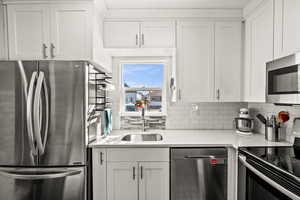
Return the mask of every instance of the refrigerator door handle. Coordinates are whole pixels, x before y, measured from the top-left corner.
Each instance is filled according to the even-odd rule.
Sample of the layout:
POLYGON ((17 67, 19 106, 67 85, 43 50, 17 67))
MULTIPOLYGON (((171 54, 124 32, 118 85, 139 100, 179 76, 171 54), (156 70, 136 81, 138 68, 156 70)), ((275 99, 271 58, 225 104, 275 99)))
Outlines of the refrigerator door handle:
POLYGON ((31 153, 35 156, 37 156, 37 149, 35 145, 33 130, 32 117, 32 107, 34 88, 37 76, 37 72, 33 72, 31 78, 28 91, 26 113, 27 128, 29 144, 31 151, 31 153))
POLYGON ((43 155, 45 150, 45 146, 47 141, 48 130, 49 120, 49 100, 48 91, 46 83, 44 76, 44 72, 39 72, 38 81, 37 79, 36 89, 34 97, 34 110, 33 108, 34 116, 34 133, 37 145, 39 152, 40 155, 43 155), (42 89, 44 89, 45 99, 46 114, 45 116, 44 139, 42 142, 42 133, 41 135, 42 127, 42 118, 43 114, 42 107, 42 96, 41 98, 42 89))
POLYGON ((4 176, 10 178, 20 180, 38 180, 49 179, 64 178, 70 176, 78 175, 78 174, 82 173, 82 170, 75 169, 69 170, 62 170, 56 169, 58 170, 52 169, 53 170, 38 169, 34 169, 28 170, 24 169, 20 170, 16 169, 11 169, 11 170, 3 168, 0 168, 0 176, 4 176))
POLYGON ((47 142, 48 135, 49 121, 49 116, 50 112, 49 114, 50 109, 49 111, 50 106, 49 101, 49 96, 47 83, 45 77, 43 80, 43 86, 45 98, 45 111, 46 109, 45 118, 45 126, 44 131, 43 148, 44 151, 42 152, 44 153, 47 142))

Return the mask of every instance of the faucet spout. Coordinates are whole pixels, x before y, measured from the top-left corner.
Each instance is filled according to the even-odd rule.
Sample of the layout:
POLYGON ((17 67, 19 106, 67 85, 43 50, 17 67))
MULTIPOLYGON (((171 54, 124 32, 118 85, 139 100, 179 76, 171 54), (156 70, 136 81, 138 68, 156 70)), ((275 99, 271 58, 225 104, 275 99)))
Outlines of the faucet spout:
POLYGON ((146 130, 146 126, 145 113, 145 108, 142 108, 142 116, 141 114, 142 118, 142 131, 145 132, 146 130))

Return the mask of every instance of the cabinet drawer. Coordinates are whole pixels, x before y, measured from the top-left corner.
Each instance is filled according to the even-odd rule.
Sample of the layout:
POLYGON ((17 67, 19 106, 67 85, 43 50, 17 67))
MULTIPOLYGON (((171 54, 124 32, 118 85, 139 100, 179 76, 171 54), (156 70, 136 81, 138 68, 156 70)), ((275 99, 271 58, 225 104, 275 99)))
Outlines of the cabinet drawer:
POLYGON ((111 149, 107 149, 107 161, 110 162, 124 162, 135 161, 133 162, 140 161, 169 161, 169 148, 109 148, 111 149))

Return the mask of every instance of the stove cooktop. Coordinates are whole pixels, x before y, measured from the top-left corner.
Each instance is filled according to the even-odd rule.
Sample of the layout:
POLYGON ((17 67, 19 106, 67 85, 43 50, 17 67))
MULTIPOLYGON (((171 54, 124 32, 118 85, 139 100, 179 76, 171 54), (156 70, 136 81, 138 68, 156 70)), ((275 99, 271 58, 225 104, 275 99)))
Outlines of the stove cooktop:
POLYGON ((247 147, 243 148, 240 148, 240 153, 248 155, 246 156, 251 156, 256 159, 264 161, 266 163, 271 167, 279 168, 280 169, 288 174, 289 174, 300 179, 300 151, 297 149, 300 147, 247 147))

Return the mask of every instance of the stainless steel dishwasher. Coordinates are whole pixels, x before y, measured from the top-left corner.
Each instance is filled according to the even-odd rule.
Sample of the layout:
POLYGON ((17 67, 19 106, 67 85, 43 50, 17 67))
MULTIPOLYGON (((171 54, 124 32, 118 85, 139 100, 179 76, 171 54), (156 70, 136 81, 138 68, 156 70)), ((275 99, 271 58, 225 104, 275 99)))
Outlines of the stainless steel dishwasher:
POLYGON ((171 200, 227 200, 227 152, 226 148, 171 148, 171 200))

